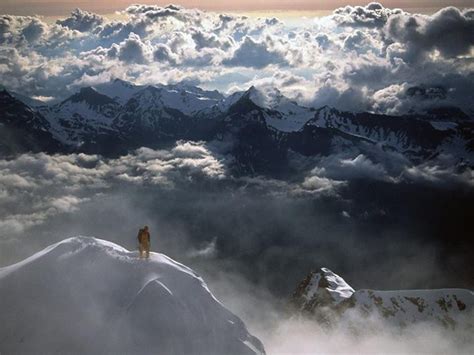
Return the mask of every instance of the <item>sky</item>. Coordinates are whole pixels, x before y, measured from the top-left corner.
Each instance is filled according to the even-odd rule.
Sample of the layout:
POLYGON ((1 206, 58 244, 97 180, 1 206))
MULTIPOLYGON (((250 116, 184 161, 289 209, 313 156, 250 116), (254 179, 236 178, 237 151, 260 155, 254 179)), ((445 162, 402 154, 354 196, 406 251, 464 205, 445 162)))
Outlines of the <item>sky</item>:
POLYGON ((93 86, 119 78, 139 85, 185 83, 220 92, 226 95, 255 86, 270 96, 280 93, 305 106, 319 107, 327 105, 343 110, 373 112, 397 115, 441 105, 458 107, 468 114, 474 114, 474 12, 469 9, 446 7, 430 15, 386 7, 376 2, 363 6, 348 6, 336 9, 320 17, 295 17, 291 19, 270 16, 254 17, 193 9, 176 6, 136 5, 121 8, 114 18, 79 9, 50 21, 41 17, 0 15, 0 84, 8 90, 48 102, 65 99, 85 86, 93 86))
MULTIPOLYGON (((102 0, 98 1, 86 0, 79 1, 67 0, 0 0, 0 13, 19 15, 31 15, 36 14, 46 16, 53 16, 64 15, 77 7, 86 10, 104 14, 112 13, 135 3, 148 4, 154 4, 164 6, 171 3, 190 8, 198 8, 202 10, 240 12, 260 12, 268 14, 276 10, 316 12, 331 10, 346 5, 366 5, 368 1, 348 0, 334 0, 330 1, 316 0, 248 0, 230 1, 196 0, 153 1, 147 0, 136 1, 130 0, 102 0)), ((405 9, 416 9, 422 12, 430 12, 446 6, 468 7, 472 5, 472 0, 417 0, 413 1, 401 0, 380 1, 386 7, 399 7, 405 9)))

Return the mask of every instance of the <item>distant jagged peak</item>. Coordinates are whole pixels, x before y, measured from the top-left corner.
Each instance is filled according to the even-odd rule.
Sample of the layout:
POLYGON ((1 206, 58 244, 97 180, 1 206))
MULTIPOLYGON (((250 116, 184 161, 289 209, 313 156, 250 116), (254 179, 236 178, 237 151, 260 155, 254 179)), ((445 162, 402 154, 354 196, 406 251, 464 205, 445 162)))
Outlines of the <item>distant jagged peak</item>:
POLYGON ((225 97, 217 90, 207 90, 200 87, 192 84, 186 81, 181 82, 164 84, 159 84, 155 85, 155 86, 164 88, 168 90, 174 90, 178 91, 182 94, 192 94, 220 100, 225 97))
POLYGON ((294 100, 284 95, 278 88, 271 86, 256 86, 252 85, 246 90, 232 94, 229 98, 234 97, 246 99, 252 101, 256 105, 264 109, 280 111, 284 112, 289 111, 312 110, 298 103, 294 100))
POLYGON ((102 83, 92 86, 95 90, 113 99, 123 105, 137 92, 141 90, 146 87, 143 85, 137 85, 119 78, 117 78, 112 81, 102 83))
POLYGON ((125 87, 132 88, 136 86, 137 85, 132 84, 132 83, 119 78, 117 78, 113 80, 113 84, 118 85, 124 86, 125 87))
POLYGON ((102 94, 92 87, 82 87, 79 92, 73 95, 61 103, 62 104, 69 102, 78 103, 82 102, 87 104, 92 107, 96 107, 105 105, 110 104, 118 104, 115 100, 106 95, 102 94))
POLYGON ((0 86, 0 95, 5 96, 5 97, 9 95, 9 96, 14 98, 26 105, 30 107, 35 107, 45 105, 45 102, 40 100, 21 93, 15 91, 9 90, 1 85, 0 86))
POLYGON ((246 90, 235 92, 229 96, 223 102, 227 103, 228 108, 237 103, 250 102, 255 105, 259 107, 264 109, 268 109, 272 108, 272 101, 267 93, 253 85, 246 90))
POLYGON ((303 280, 297 288, 293 296, 295 298, 300 298, 309 302, 318 297, 323 297, 327 302, 335 305, 350 298, 355 291, 350 285, 346 283, 344 279, 327 268, 323 267, 316 271, 310 272, 308 276, 303 280))
MULTIPOLYGON (((34 117, 39 118, 35 111, 26 103, 18 98, 15 94, 5 89, 0 90, 0 105, 4 111, 11 110, 15 111, 16 114, 22 116, 26 114, 32 118, 34 117)), ((42 117, 39 121, 43 121, 42 117)))
POLYGON ((4 88, 0 90, 0 98, 3 99, 7 99, 9 100, 14 99, 13 95, 6 89, 4 88))
POLYGON ((326 116, 330 114, 341 114, 339 113, 343 112, 333 107, 328 105, 324 105, 324 106, 317 108, 315 112, 318 117, 318 115, 325 116, 326 116))

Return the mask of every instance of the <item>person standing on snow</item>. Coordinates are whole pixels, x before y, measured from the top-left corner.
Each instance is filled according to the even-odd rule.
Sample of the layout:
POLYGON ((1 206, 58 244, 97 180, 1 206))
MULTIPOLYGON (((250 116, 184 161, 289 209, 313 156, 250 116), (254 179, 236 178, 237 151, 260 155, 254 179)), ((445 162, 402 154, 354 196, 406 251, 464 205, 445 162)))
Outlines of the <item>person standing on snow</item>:
POLYGON ((144 252, 146 252, 146 258, 149 258, 150 248, 150 235, 149 231, 148 226, 145 226, 139 230, 137 238, 139 243, 139 246, 140 258, 144 258, 143 257, 144 252))

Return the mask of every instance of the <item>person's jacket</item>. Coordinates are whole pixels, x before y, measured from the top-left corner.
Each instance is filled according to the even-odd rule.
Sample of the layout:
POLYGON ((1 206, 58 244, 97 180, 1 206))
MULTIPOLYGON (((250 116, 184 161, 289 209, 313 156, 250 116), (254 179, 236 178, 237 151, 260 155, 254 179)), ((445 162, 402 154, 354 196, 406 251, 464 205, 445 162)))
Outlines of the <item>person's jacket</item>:
POLYGON ((143 243, 148 242, 149 244, 150 240, 150 233, 144 229, 140 229, 138 233, 138 234, 137 238, 139 243, 143 243))

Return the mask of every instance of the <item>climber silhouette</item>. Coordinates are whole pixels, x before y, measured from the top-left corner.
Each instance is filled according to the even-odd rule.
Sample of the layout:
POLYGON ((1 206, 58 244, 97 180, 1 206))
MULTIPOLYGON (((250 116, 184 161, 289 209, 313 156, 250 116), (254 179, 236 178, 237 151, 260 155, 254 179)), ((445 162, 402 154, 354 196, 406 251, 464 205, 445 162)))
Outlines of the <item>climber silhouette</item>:
POLYGON ((137 237, 139 244, 140 259, 144 257, 144 252, 146 252, 146 258, 149 258, 150 248, 150 235, 149 231, 148 226, 144 226, 143 228, 139 229, 139 231, 137 237))

